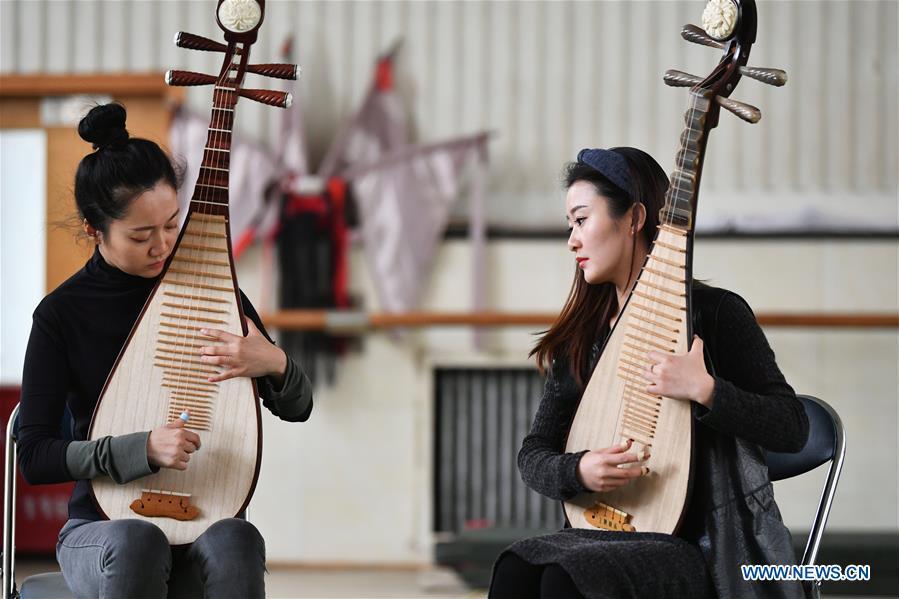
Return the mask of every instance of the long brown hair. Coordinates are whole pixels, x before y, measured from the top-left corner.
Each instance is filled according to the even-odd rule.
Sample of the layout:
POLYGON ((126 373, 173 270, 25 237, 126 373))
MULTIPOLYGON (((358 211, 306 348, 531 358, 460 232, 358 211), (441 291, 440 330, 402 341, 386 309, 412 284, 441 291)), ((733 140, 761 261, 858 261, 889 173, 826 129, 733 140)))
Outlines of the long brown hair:
MULTIPOLYGON (((582 390, 589 376, 591 347, 606 331, 610 319, 619 309, 614 283, 587 284, 579 268, 575 267, 573 283, 565 304, 553 325, 542 335, 528 356, 534 356, 542 374, 555 362, 566 364, 570 373, 582 390)), ((633 189, 631 193, 618 187, 596 169, 582 162, 568 162, 563 171, 563 185, 566 190, 578 181, 591 182, 598 195, 606 199, 610 216, 619 221, 636 203, 642 203, 646 211, 646 219, 640 234, 651 248, 669 181, 660 165, 648 154, 636 148, 618 147, 611 149, 625 158, 629 167, 633 189)), ((631 271, 636 251, 631 254, 631 271)), ((634 251, 637 237, 634 236, 634 251)))

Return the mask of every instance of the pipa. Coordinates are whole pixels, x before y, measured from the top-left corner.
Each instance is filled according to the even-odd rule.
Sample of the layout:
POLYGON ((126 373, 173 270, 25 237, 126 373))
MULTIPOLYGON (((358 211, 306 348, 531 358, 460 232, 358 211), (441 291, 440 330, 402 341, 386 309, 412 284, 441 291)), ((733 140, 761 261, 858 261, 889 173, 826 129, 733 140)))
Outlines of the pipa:
POLYGON ((651 251, 606 341, 599 360, 581 398, 567 438, 566 452, 594 450, 633 440, 631 452, 648 451, 650 473, 612 492, 581 494, 564 503, 565 513, 572 527, 627 531, 675 533, 682 520, 690 490, 693 424, 690 402, 648 394, 644 371, 651 363, 646 354, 651 350, 681 354, 687 352, 692 338, 690 299, 694 226, 699 186, 709 133, 717 124, 721 106, 752 124, 760 119, 759 109, 728 98, 743 75, 773 85, 784 85, 787 75, 781 70, 746 67, 749 52, 756 35, 756 8, 754 0, 711 0, 703 12, 703 29, 689 24, 681 30, 684 40, 724 50, 722 59, 705 79, 673 70, 667 72, 664 79, 667 85, 690 87, 690 103, 666 197, 651 251))
POLYGON ((182 48, 223 53, 224 59, 218 76, 182 71, 168 71, 165 81, 171 85, 213 85, 213 97, 210 124, 199 175, 182 230, 162 272, 115 363, 101 393, 90 427, 89 439, 154 429, 175 419, 186 409, 191 414, 186 426, 199 434, 203 447, 192 455, 187 471, 168 469, 121 486, 104 477, 92 480, 92 493, 102 514, 111 519, 132 518, 145 519, 160 527, 173 545, 191 543, 214 522, 239 514, 248 504, 256 484, 261 458, 261 421, 257 388, 251 378, 234 378, 214 384, 206 379, 219 370, 200 361, 199 348, 213 343, 199 332, 203 328, 216 328, 235 334, 247 335, 233 262, 228 205, 229 157, 235 107, 239 96, 282 108, 290 105, 290 96, 284 92, 241 88, 245 72, 295 80, 298 68, 289 64, 250 65, 248 58, 264 15, 264 0, 218 0, 215 21, 224 32, 226 44, 183 32, 176 35, 175 43, 182 48))

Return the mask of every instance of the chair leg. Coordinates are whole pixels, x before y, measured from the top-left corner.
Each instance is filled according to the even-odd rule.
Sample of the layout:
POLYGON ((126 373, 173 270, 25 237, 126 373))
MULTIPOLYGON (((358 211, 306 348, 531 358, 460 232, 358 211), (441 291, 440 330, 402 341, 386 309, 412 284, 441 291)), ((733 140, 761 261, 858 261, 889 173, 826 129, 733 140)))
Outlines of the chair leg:
POLYGON ((821 585, 820 581, 814 581, 810 583, 808 596, 812 599, 820 599, 820 591, 821 585))

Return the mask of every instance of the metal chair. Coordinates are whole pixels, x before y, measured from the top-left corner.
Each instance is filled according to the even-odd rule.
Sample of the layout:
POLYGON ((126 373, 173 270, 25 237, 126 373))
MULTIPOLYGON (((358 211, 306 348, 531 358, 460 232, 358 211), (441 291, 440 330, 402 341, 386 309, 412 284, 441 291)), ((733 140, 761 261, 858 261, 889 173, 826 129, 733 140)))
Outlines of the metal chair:
MULTIPOLYGON (((771 481, 775 481, 793 477, 810 471, 829 461, 830 463, 826 479, 800 565, 814 565, 821 542, 824 530, 833 501, 843 464, 846 448, 845 432, 839 415, 824 401, 811 396, 799 395, 798 399, 802 402, 809 419, 809 437, 803 449, 797 453, 765 452, 771 481)), ((820 596, 820 581, 805 583, 804 588, 807 596, 816 599, 820 596)))
MULTIPOLYGON (((2 562, 3 599, 13 599, 46 598, 63 599, 74 597, 60 572, 43 573, 28 577, 22 584, 21 589, 17 590, 15 582, 15 504, 16 482, 16 436, 18 428, 18 404, 11 413, 6 432, 6 454, 4 488, 4 532, 2 562)), ((62 430, 71 437, 71 426, 63 425, 62 430)), ((71 416, 67 414, 67 419, 71 424, 71 416)))

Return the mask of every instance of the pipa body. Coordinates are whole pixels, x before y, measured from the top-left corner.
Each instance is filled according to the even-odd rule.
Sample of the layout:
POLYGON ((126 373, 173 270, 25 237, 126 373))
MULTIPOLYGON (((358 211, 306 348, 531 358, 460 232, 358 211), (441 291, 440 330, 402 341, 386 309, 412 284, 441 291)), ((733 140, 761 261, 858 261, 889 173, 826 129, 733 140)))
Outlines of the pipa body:
POLYGON ((683 353, 687 351, 690 332, 689 311, 688 236, 672 228, 661 228, 654 246, 635 286, 608 337, 599 360, 582 396, 567 439, 566 452, 601 449, 633 439, 630 452, 636 453, 644 449, 650 453, 650 474, 633 480, 628 485, 607 493, 583 493, 565 503, 565 512, 572 527, 618 530, 619 523, 639 531, 674 533, 680 521, 690 485, 692 422, 690 403, 648 394, 642 373, 649 364, 646 357, 648 351, 683 353), (614 510, 627 516, 616 519, 614 510))
POLYGON ((189 411, 186 427, 200 435, 202 448, 192 454, 187 471, 163 468, 157 473, 120 486, 107 477, 92 480, 93 495, 101 512, 110 519, 132 518, 147 519, 162 529, 173 546, 192 542, 214 522, 237 515, 248 503, 257 480, 261 457, 261 432, 259 402, 253 380, 242 376, 213 384, 206 379, 218 369, 200 361, 199 347, 213 344, 199 333, 200 328, 214 328, 244 336, 243 315, 231 260, 226 217, 191 212, 165 270, 144 307, 104 387, 91 424, 89 439, 155 429, 189 411), (167 516, 143 516, 131 508, 134 501, 168 500, 177 507, 190 504, 198 513, 187 521, 167 516))

